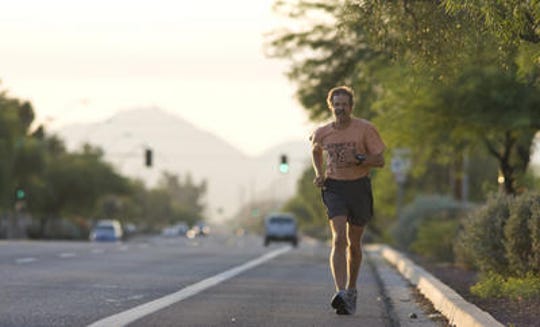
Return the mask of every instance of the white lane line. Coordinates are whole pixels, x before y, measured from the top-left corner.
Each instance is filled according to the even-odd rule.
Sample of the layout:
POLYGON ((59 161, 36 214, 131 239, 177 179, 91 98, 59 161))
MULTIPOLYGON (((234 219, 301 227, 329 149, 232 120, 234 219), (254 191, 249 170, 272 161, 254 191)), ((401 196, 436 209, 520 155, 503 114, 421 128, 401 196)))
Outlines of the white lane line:
POLYGON ((14 261, 18 264, 23 264, 30 263, 36 261, 37 261, 37 259, 32 257, 28 257, 24 258, 19 258, 14 261))
POLYGON ((76 257, 76 254, 74 253, 68 252, 70 253, 65 252, 67 253, 60 253, 58 256, 58 257, 63 258, 69 258, 76 257))
POLYGON ((108 284, 93 284, 92 287, 103 289, 116 289, 120 287, 118 285, 108 284))
POLYGON ((291 250, 291 246, 285 246, 246 263, 194 284, 186 287, 176 292, 119 313, 105 318, 95 322, 87 327, 106 327, 113 326, 117 327, 124 326, 147 315, 151 314, 175 303, 179 302, 227 280, 239 274, 255 267, 291 250))

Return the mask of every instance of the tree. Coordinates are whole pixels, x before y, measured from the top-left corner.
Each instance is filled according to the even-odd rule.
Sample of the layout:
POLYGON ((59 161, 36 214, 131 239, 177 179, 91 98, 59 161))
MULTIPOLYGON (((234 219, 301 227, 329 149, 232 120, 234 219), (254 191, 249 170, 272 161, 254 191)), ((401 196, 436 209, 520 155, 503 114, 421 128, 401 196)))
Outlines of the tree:
POLYGON ((470 20, 475 22, 477 26, 482 26, 488 30, 498 41, 498 51, 501 52, 513 53, 516 57, 515 63, 517 64, 519 77, 526 82, 540 87, 540 4, 539 0, 526 0, 471 1, 459 0, 443 0, 442 3, 449 13, 459 13, 466 16, 470 20))
MULTIPOLYGON (((453 109, 457 107, 467 111, 475 122, 489 121, 502 110, 526 107, 512 112, 513 121, 528 121, 531 129, 537 128, 536 116, 531 112, 536 106, 533 94, 538 91, 534 86, 534 74, 524 75, 521 62, 525 61, 517 43, 508 42, 504 44, 481 20, 471 19, 470 12, 452 11, 437 1, 345 1, 328 3, 314 1, 299 1, 289 15, 297 20, 309 21, 310 11, 322 12, 332 18, 317 22, 301 31, 287 30, 274 34, 270 45, 273 55, 293 61, 289 77, 299 83, 298 97, 314 121, 329 116, 322 99, 331 85, 347 83, 360 90, 360 99, 368 99, 355 108, 355 114, 375 119, 390 147, 407 145, 414 146, 420 164, 437 157, 452 167, 462 167, 463 153, 470 151, 482 141, 494 158, 501 161, 501 152, 493 151, 493 138, 504 136, 506 131, 503 126, 494 124, 490 127, 492 136, 491 142, 484 142, 485 129, 475 127, 473 135, 451 125, 461 121, 453 109), (520 102, 520 98, 512 97, 515 103, 498 104, 497 109, 487 110, 456 100, 450 107, 444 94, 464 81, 463 67, 488 66, 496 70, 500 76, 511 76, 515 81, 512 88, 528 92, 526 104, 520 102), (363 83, 369 83, 368 93, 363 83)), ((526 139, 531 134, 521 133, 519 140, 520 156, 528 153, 532 138, 526 139)), ((512 172, 522 174, 524 162, 511 159, 505 174, 512 172)), ((482 94, 479 84, 475 89, 462 89, 461 101, 482 94)), ((516 178, 507 174, 508 183, 512 183, 516 178)), ((513 188, 506 187, 506 191, 513 192, 513 188)), ((278 1, 278 8, 284 5, 278 1)))
POLYGON ((289 17, 296 20, 300 23, 309 22, 302 26, 302 30, 283 29, 270 34, 266 49, 269 56, 288 59, 291 63, 291 68, 288 73, 288 77, 296 82, 298 86, 296 94, 300 102, 308 112, 312 120, 323 120, 331 116, 326 104, 326 95, 329 89, 338 84, 345 84, 354 85, 358 93, 358 100, 355 104, 354 112, 370 116, 370 108, 375 96, 377 83, 370 80, 373 76, 369 74, 374 60, 384 56, 378 51, 366 45, 368 32, 361 26, 351 26, 348 18, 351 14, 338 2, 312 1, 299 1, 294 6, 284 1, 276 1, 275 10, 283 12, 289 17), (336 29, 333 24, 339 25, 336 29))
POLYGON ((508 0, 486 1, 444 0, 440 2, 452 13, 462 12, 466 14, 469 18, 487 26, 496 35, 505 42, 517 42, 521 40, 537 44, 540 43, 540 2, 537 0, 508 0))
POLYGON ((10 213, 14 207, 15 201, 15 193, 16 189, 24 189, 31 180, 35 178, 43 170, 45 154, 38 138, 30 133, 30 126, 34 118, 34 112, 30 103, 22 101, 18 99, 9 97, 5 92, 0 92, 0 209, 10 213))
POLYGON ((23 203, 24 209, 39 221, 38 226, 32 225, 32 237, 43 237, 48 223, 52 220, 68 219, 77 221, 83 225, 89 225, 92 220, 107 218, 119 219, 123 222, 139 222, 144 229, 150 230, 175 222, 184 221, 192 224, 204 218, 205 205, 203 201, 207 187, 206 180, 196 185, 188 173, 184 179, 169 173, 164 173, 158 189, 147 190, 140 181, 132 181, 116 172, 110 164, 104 161, 102 149, 87 144, 77 151, 68 153, 62 140, 55 136, 48 136, 43 125, 34 130, 30 130, 34 117, 34 113, 31 103, 8 97, 5 92, 0 92, 0 214, 7 217, 12 224, 14 220, 13 211, 15 207, 20 208, 21 200, 16 200, 16 190, 22 189, 26 196, 23 203))
POLYGON ((153 231, 158 230, 166 226, 181 222, 192 225, 197 222, 205 219, 204 214, 205 207, 203 201, 206 190, 206 181, 201 181, 200 184, 195 184, 188 173, 183 180, 177 175, 164 171, 157 185, 154 189, 146 189, 141 181, 135 181, 131 183, 131 192, 126 198, 122 198, 122 211, 127 219, 137 222, 140 226, 142 230, 153 231))
POLYGON ((203 201, 207 188, 207 184, 205 180, 201 181, 199 185, 195 184, 190 174, 186 174, 183 179, 177 175, 167 172, 163 172, 160 180, 157 189, 167 195, 169 199, 170 213, 168 223, 185 222, 189 224, 193 224, 205 218, 203 214, 205 207, 203 201))
POLYGON ((127 180, 115 172, 113 168, 102 160, 103 153, 100 149, 85 145, 80 153, 65 153, 55 156, 48 156, 46 167, 41 178, 34 181, 29 187, 32 199, 28 201, 28 209, 40 219, 39 235, 43 235, 47 224, 50 219, 57 219, 63 216, 80 216, 91 217, 95 211, 99 199, 108 194, 126 194, 128 190, 127 180))
POLYGON ((540 97, 538 91, 535 87, 519 82, 511 71, 502 71, 494 67, 470 67, 465 69, 454 85, 442 90, 439 96, 445 105, 442 109, 453 123, 453 134, 463 139, 474 138, 483 142, 491 155, 495 157, 499 164, 499 170, 504 179, 504 189, 507 194, 516 194, 516 179, 524 177, 529 163, 534 136, 540 128, 540 97))

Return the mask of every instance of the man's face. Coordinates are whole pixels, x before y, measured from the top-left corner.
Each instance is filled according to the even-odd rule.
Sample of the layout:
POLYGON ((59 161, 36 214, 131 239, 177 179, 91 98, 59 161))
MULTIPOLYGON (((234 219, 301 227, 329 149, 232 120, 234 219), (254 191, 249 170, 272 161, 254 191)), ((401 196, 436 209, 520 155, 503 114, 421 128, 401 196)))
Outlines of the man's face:
POLYGON ((332 111, 336 120, 344 119, 348 118, 351 114, 352 108, 350 102, 349 96, 344 94, 337 94, 332 97, 332 111))

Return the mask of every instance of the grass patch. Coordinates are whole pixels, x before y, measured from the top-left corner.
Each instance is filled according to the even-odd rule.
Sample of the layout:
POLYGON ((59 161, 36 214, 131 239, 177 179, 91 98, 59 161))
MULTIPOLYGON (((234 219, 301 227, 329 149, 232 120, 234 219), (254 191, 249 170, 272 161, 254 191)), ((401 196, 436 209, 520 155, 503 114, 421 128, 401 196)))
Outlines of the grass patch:
POLYGON ((510 298, 515 300, 528 299, 536 297, 540 297, 540 276, 530 273, 523 277, 511 277, 507 278, 495 273, 489 273, 480 278, 482 279, 470 288, 471 293, 482 298, 487 298, 491 297, 498 298, 510 298))

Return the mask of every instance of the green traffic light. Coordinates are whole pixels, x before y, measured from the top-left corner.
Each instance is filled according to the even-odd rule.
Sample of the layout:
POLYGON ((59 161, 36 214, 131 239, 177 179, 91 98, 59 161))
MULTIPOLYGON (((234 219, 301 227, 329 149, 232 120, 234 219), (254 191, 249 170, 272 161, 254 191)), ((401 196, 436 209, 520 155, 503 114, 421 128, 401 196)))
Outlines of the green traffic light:
POLYGON ((287 155, 283 154, 282 156, 281 154, 280 160, 279 171, 284 174, 289 172, 289 167, 287 155))
POLYGON ((18 189, 16 192, 16 196, 18 200, 21 200, 25 198, 25 191, 21 189, 18 189))

